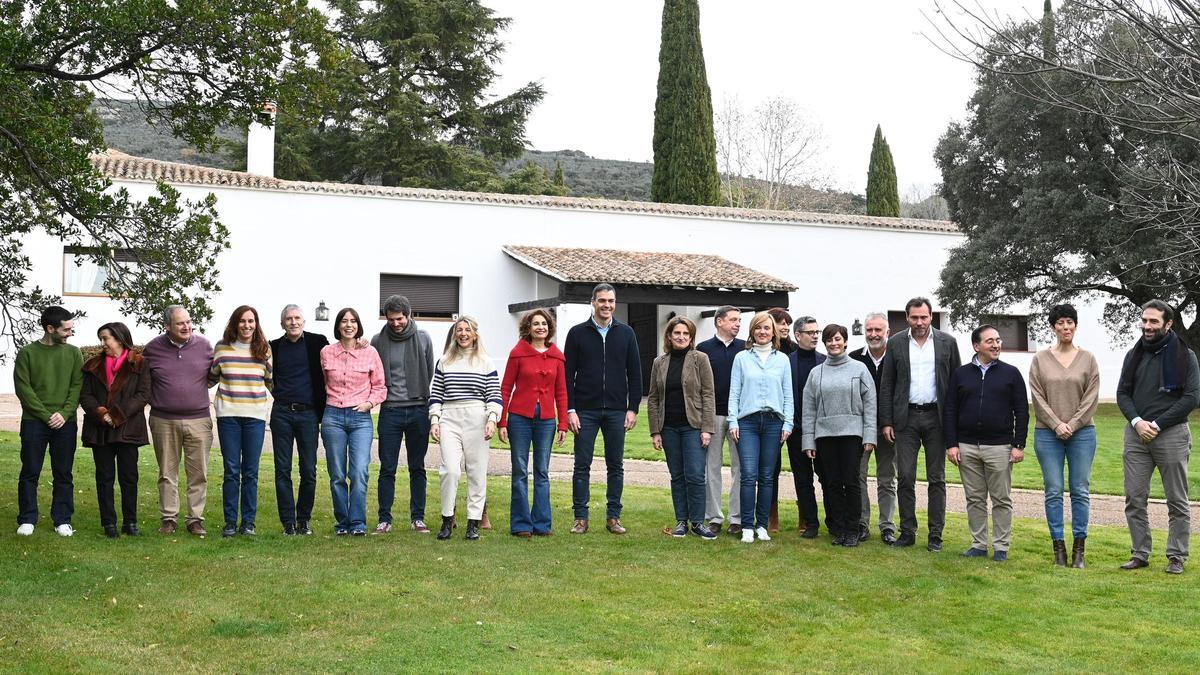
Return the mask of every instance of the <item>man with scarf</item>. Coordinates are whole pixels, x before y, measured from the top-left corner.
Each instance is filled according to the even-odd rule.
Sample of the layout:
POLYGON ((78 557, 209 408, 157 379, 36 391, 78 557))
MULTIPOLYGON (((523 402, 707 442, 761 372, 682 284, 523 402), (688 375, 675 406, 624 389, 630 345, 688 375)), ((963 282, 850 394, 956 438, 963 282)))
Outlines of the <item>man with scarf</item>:
POLYGON ((1155 468, 1159 469, 1168 505, 1169 528, 1166 550, 1168 565, 1165 572, 1181 575, 1188 555, 1190 516, 1187 473, 1191 439, 1187 418, 1200 401, 1200 369, 1195 355, 1172 330, 1174 312, 1164 301, 1156 299, 1142 305, 1141 323, 1143 335, 1125 357, 1117 390, 1118 405, 1130 423, 1124 434, 1124 485, 1126 496, 1125 512, 1132 541, 1131 559, 1120 568, 1130 570, 1148 567, 1153 543, 1146 509, 1150 482, 1155 468))
POLYGON ((434 356, 429 335, 417 327, 409 300, 400 294, 386 298, 382 311, 387 323, 370 343, 379 353, 384 369, 387 397, 381 408, 378 420, 378 451, 381 466, 378 479, 379 520, 374 535, 392 532, 392 506, 395 494, 395 479, 402 440, 407 452, 407 463, 410 480, 410 521, 413 531, 428 534, 425 517, 427 479, 425 465, 430 429, 428 402, 434 364, 434 356))

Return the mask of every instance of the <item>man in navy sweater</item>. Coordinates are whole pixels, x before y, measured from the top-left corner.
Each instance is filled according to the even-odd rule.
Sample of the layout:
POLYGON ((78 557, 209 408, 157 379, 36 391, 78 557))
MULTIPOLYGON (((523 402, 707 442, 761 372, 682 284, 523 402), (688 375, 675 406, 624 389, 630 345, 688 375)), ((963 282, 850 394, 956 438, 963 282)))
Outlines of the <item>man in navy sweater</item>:
POLYGON ((1023 460, 1028 427, 1028 398, 1025 383, 1019 369, 999 360, 1002 342, 996 327, 984 323, 972 332, 971 339, 975 355, 971 362, 956 369, 950 377, 943 415, 943 428, 948 448, 947 458, 959 468, 967 504, 968 522, 974 542, 962 555, 966 557, 986 557, 988 545, 988 499, 991 499, 993 559, 998 562, 1006 561, 1010 544, 1012 519, 1011 478, 1012 465, 1023 460))
POLYGON ((570 328, 564 347, 569 428, 575 434, 573 484, 574 535, 587 533, 590 495, 590 470, 597 433, 603 433, 607 474, 606 528, 614 535, 627 532, 620 522, 622 504, 624 436, 626 432, 634 428, 642 396, 641 369, 638 343, 631 327, 613 318, 616 302, 615 288, 603 282, 593 288, 592 299, 593 314, 588 320, 570 328))

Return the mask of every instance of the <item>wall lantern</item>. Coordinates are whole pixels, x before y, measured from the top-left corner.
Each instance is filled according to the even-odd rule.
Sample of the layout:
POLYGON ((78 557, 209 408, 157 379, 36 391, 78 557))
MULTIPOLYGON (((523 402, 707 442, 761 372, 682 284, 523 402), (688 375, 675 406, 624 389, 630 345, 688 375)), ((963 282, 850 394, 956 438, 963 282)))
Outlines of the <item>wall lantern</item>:
POLYGON ((863 334, 863 325, 860 320, 856 318, 852 325, 852 334, 857 336, 863 334))
POLYGON ((329 320, 329 309, 322 300, 317 307, 315 311, 315 317, 316 321, 324 322, 329 320))

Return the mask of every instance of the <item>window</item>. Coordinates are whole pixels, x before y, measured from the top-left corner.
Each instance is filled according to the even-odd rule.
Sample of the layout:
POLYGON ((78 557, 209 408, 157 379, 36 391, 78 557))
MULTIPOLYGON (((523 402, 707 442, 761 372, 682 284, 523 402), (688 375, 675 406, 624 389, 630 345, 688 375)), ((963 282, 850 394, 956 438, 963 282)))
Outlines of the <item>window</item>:
MULTIPOLYGON (((888 312, 889 333, 893 335, 908 328, 905 311, 901 310, 892 310, 888 312)), ((931 319, 932 326, 939 330, 943 329, 944 312, 933 312, 931 319)))
POLYGON ((109 277, 111 265, 119 265, 128 266, 136 264, 137 258, 134 251, 127 249, 116 249, 111 252, 112 260, 108 265, 97 264, 90 256, 101 250, 94 247, 66 246, 63 250, 63 295, 74 295, 108 296, 103 286, 109 277))
POLYGON ((985 316, 981 322, 995 326, 1003 342, 1002 351, 1029 351, 1029 341, 1028 316, 1005 315, 985 316))
POLYGON ((410 300, 414 318, 454 318, 459 314, 460 278, 396 274, 380 274, 380 300, 379 304, 381 315, 384 301, 393 294, 403 295, 410 300))

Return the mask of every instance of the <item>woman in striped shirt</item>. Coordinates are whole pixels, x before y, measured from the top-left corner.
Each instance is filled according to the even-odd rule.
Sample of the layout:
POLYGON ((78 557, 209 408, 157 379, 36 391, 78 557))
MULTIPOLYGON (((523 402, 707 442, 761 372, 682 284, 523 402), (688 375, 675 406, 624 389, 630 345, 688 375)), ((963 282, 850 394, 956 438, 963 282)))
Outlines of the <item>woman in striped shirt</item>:
POLYGON ((431 434, 441 445, 440 485, 442 524, 437 536, 441 540, 448 539, 452 533, 458 484, 461 473, 460 462, 465 461, 468 484, 468 523, 466 535, 467 540, 477 540, 486 497, 486 484, 489 455, 488 442, 496 432, 496 427, 502 408, 498 375, 493 362, 486 354, 479 336, 477 323, 472 317, 462 316, 454 324, 451 343, 435 367, 431 386, 429 414, 431 421, 431 434))
POLYGON ((272 384, 272 371, 269 346, 259 324, 257 312, 253 307, 242 305, 233 312, 226 326, 222 340, 214 347, 214 355, 209 374, 209 383, 218 385, 214 401, 219 442, 224 464, 222 491, 225 523, 222 533, 225 538, 237 534, 254 535, 257 506, 258 471, 267 420, 270 414, 271 402, 268 391, 272 384), (241 526, 237 526, 240 496, 241 526))

